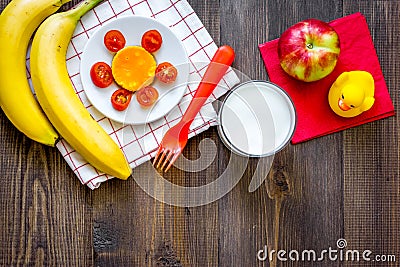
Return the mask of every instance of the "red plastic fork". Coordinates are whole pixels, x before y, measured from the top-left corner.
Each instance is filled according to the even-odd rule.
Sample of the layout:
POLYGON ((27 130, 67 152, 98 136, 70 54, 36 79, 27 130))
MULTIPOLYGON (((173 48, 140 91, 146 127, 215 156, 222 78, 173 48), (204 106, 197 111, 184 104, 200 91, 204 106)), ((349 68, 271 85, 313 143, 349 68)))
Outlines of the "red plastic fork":
POLYGON ((205 102, 211 94, 232 63, 235 55, 233 49, 229 46, 221 46, 216 52, 207 68, 205 73, 197 89, 195 94, 181 120, 174 126, 167 131, 160 144, 153 162, 153 165, 162 170, 166 167, 165 172, 169 170, 169 169, 179 156, 187 143, 189 130, 191 124, 205 102))

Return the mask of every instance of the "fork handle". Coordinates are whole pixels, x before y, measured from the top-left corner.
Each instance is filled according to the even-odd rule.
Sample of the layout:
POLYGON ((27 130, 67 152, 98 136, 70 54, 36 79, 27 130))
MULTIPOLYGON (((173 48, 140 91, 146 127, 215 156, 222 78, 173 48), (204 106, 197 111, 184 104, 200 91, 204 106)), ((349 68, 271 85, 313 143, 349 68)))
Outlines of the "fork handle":
POLYGON ((195 117, 205 102, 211 94, 219 82, 222 78, 233 61, 235 56, 234 50, 229 46, 225 45, 218 48, 206 70, 206 71, 196 91, 194 96, 189 105, 182 118, 182 121, 185 122, 185 126, 189 128, 195 117))

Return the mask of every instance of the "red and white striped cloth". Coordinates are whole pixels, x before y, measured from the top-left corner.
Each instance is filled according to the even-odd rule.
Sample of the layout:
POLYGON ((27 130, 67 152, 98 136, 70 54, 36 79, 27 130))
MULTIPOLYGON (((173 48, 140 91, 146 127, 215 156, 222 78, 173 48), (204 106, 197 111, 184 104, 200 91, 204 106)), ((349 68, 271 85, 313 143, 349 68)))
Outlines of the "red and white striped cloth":
MULTIPOLYGON (((189 103, 205 70, 206 65, 211 59, 217 47, 202 23, 186 0, 110 0, 104 2, 86 14, 80 21, 75 31, 67 52, 67 65, 71 81, 81 101, 91 114, 120 147, 123 151, 131 167, 134 168, 144 162, 150 160, 153 156, 167 128, 178 122, 189 103), (82 87, 79 69, 80 63, 80 56, 87 41, 94 32, 105 23, 119 17, 137 15, 151 17, 168 26, 182 42, 187 52, 191 63, 189 81, 186 92, 180 104, 162 119, 145 125, 126 125, 110 120, 94 108, 88 100, 82 87)), ((99 187, 101 183, 113 177, 100 172, 94 168, 69 146, 65 140, 61 140, 56 146, 81 182, 93 189, 99 187)), ((218 86, 193 123, 191 129, 190 137, 200 133, 216 124, 216 115, 211 102, 223 95, 239 81, 235 73, 231 70, 225 76, 218 86)))

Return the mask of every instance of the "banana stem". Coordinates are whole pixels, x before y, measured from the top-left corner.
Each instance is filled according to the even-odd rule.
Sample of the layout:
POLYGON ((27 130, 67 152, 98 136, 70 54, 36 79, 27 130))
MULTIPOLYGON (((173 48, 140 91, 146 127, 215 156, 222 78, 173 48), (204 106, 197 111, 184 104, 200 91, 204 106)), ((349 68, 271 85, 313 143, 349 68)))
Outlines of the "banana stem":
POLYGON ((104 0, 86 0, 81 2, 72 10, 71 11, 70 15, 77 19, 78 20, 85 14, 90 10, 104 0))

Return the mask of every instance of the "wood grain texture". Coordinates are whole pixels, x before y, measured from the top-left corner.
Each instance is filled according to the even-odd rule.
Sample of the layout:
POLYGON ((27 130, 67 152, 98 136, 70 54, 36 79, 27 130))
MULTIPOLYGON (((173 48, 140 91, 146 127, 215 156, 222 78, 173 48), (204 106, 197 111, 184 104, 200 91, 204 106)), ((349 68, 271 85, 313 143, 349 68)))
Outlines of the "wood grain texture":
MULTIPOLYGON (((276 162, 278 169, 283 167, 288 174, 292 194, 282 203, 279 228, 278 245, 275 250, 283 249, 287 251, 294 250, 300 251, 307 250, 319 251, 336 245, 336 240, 343 236, 342 182, 341 177, 343 169, 341 165, 342 157, 342 134, 339 133, 323 137, 301 144, 289 147, 286 152, 278 156, 276 162)), ((268 9, 269 23, 269 29, 268 40, 278 38, 285 29, 297 22, 311 17, 326 21, 334 19, 342 16, 342 1, 322 1, 316 2, 312 5, 304 1, 269 1, 268 9)), ((285 266, 310 266, 310 262, 306 261, 298 262, 292 261, 281 265, 285 266)), ((325 261, 326 266, 340 266, 340 263, 325 261)))
MULTIPOLYGON (((174 207, 160 203, 144 193, 134 180, 125 181, 114 181, 93 192, 94 249, 95 253, 94 265, 99 266, 215 266, 218 258, 218 212, 216 203, 201 207, 189 208, 174 207)), ((205 171, 193 172, 181 170, 174 168, 165 176, 166 179, 183 186, 196 186, 209 183, 213 178, 213 174, 218 172, 218 160, 214 161, 205 171)), ((219 3, 214 1, 206 5, 196 1, 190 1, 192 6, 216 42, 219 38, 219 23, 218 16, 211 19, 208 14, 219 14, 219 3)), ((212 138, 217 143, 216 130, 214 129, 192 139, 192 145, 186 148, 183 155, 193 161, 200 156, 197 145, 203 138, 212 138)), ((145 166, 139 166, 135 171, 134 175, 154 179, 154 170, 145 166)))
POLYGON ((90 264, 92 258, 91 247, 91 236, 90 190, 83 188, 72 172, 65 164, 57 151, 53 148, 48 148, 31 141, 24 137, 13 128, 2 113, 1 139, 2 146, 1 153, 1 176, 4 182, 0 188, 1 232, 0 238, 2 245, 0 249, 0 266, 19 266, 23 265, 52 266, 68 264, 73 265, 90 264))
MULTIPOLYGON (((287 174, 288 181, 292 189, 291 193, 282 200, 281 212, 277 214, 275 201, 268 198, 265 191, 259 190, 253 195, 249 195, 246 191, 246 178, 227 198, 220 201, 220 206, 229 205, 223 209, 227 211, 225 224, 231 222, 235 227, 224 229, 227 234, 222 236, 222 241, 227 244, 220 253, 221 257, 220 262, 221 266, 242 266, 267 265, 256 260, 256 252, 267 244, 269 249, 278 249, 291 250, 316 249, 333 245, 343 234, 342 182, 340 178, 342 171, 341 163, 342 139, 341 133, 295 146, 290 146, 276 156, 272 171, 278 175, 287 174), (274 241, 275 231, 274 223, 279 215, 278 241, 274 241)), ((327 21, 341 16, 340 8, 341 1, 323 1, 315 6, 302 1, 244 1, 239 4, 237 1, 224 1, 223 10, 221 14, 222 26, 227 28, 221 31, 222 38, 227 42, 232 41, 240 54, 235 62, 240 69, 248 74, 252 79, 261 79, 265 77, 264 65, 260 59, 257 45, 278 37, 288 27, 294 23, 309 17, 316 17, 327 21)), ((284 266, 309 266, 310 263, 288 262, 284 266)), ((254 167, 250 166, 249 175, 254 167)))
MULTIPOLYGON (((400 259, 400 171, 399 120, 397 116, 378 121, 286 148, 277 155, 264 186, 252 193, 248 193, 248 186, 259 162, 251 158, 248 164, 238 162, 229 172, 232 177, 245 168, 244 175, 234 189, 221 199, 208 205, 192 208, 173 207, 152 198, 133 179, 109 181, 93 192, 81 185, 55 148, 46 147, 29 140, 16 130, 4 114, 0 111, 0 177, 4 180, 0 190, 0 266, 225 266, 229 267, 256 266, 397 266, 400 259), (364 262, 324 261, 316 263, 287 261, 270 263, 257 260, 257 252, 266 246, 270 249, 298 250, 311 249, 318 251, 335 247, 338 238, 346 238, 349 249, 370 250, 375 254, 396 255, 396 262, 364 262)), ((398 114, 400 79, 400 24, 398 15, 399 1, 382 0, 376 1, 341 0, 328 1, 250 0, 200 1, 188 0, 217 44, 229 44, 236 50, 236 57, 233 66, 251 79, 268 79, 257 45, 276 38, 289 26, 301 20, 312 17, 327 21, 360 11, 366 16, 391 97, 398 114)), ((215 127, 190 140, 184 152, 186 159, 194 160, 214 152, 208 147, 200 153, 201 142, 207 138, 216 144, 217 153, 210 166, 202 171, 192 172, 189 167, 185 169, 174 168, 164 177, 178 185, 193 186, 207 184, 226 171, 229 162, 235 157, 221 144, 215 127)), ((134 169, 134 177, 145 177, 151 181, 157 174, 145 164, 134 169)), ((79 1, 73 0, 61 9, 66 10, 79 1)), ((10 0, 0 0, 1 11, 10 0)))
MULTIPOLYGON (((234 160, 233 155, 224 147, 220 147, 219 160, 220 175, 225 171, 229 171, 231 176, 235 176, 239 170, 246 168, 245 173, 240 181, 232 191, 219 201, 220 238, 218 266, 257 266, 256 252, 266 244, 266 228, 270 207, 265 190, 259 190, 253 193, 248 193, 248 185, 258 161, 251 158, 247 167, 240 162, 236 163, 236 168, 227 169, 230 160, 234 160)), ((236 55, 233 67, 244 73, 250 79, 266 79, 266 74, 260 56, 257 45, 263 42, 266 38, 268 24, 266 16, 267 12, 267 1, 224 1, 221 5, 221 44, 229 44, 235 49, 236 55)))
MULTIPOLYGON (((373 252, 371 262, 356 264, 350 264, 346 266, 399 266, 400 254, 400 199, 399 136, 399 129, 400 121, 397 115, 386 119, 352 129, 344 132, 344 150, 343 155, 344 173, 345 236, 350 248, 368 249, 373 252), (396 262, 377 263, 376 255, 396 255, 396 262)), ((400 25, 398 17, 398 12, 400 5, 398 1, 376 1, 368 3, 362 2, 353 3, 344 1, 344 12, 348 14, 358 11, 362 12, 366 17, 386 82, 397 113, 399 113, 399 106, 400 38, 398 33, 400 25)))
MULTIPOLYGON (((9 122, 2 111, 0 117, 1 168, 0 172, 3 182, 0 191, 0 208, 1 212, 0 227, 0 240, 1 244, 0 253, 0 266, 87 266, 93 263, 91 224, 91 191, 81 185, 55 148, 46 147, 27 139, 9 122)), ((2 10, 9 1, 1 1, 2 10)))

